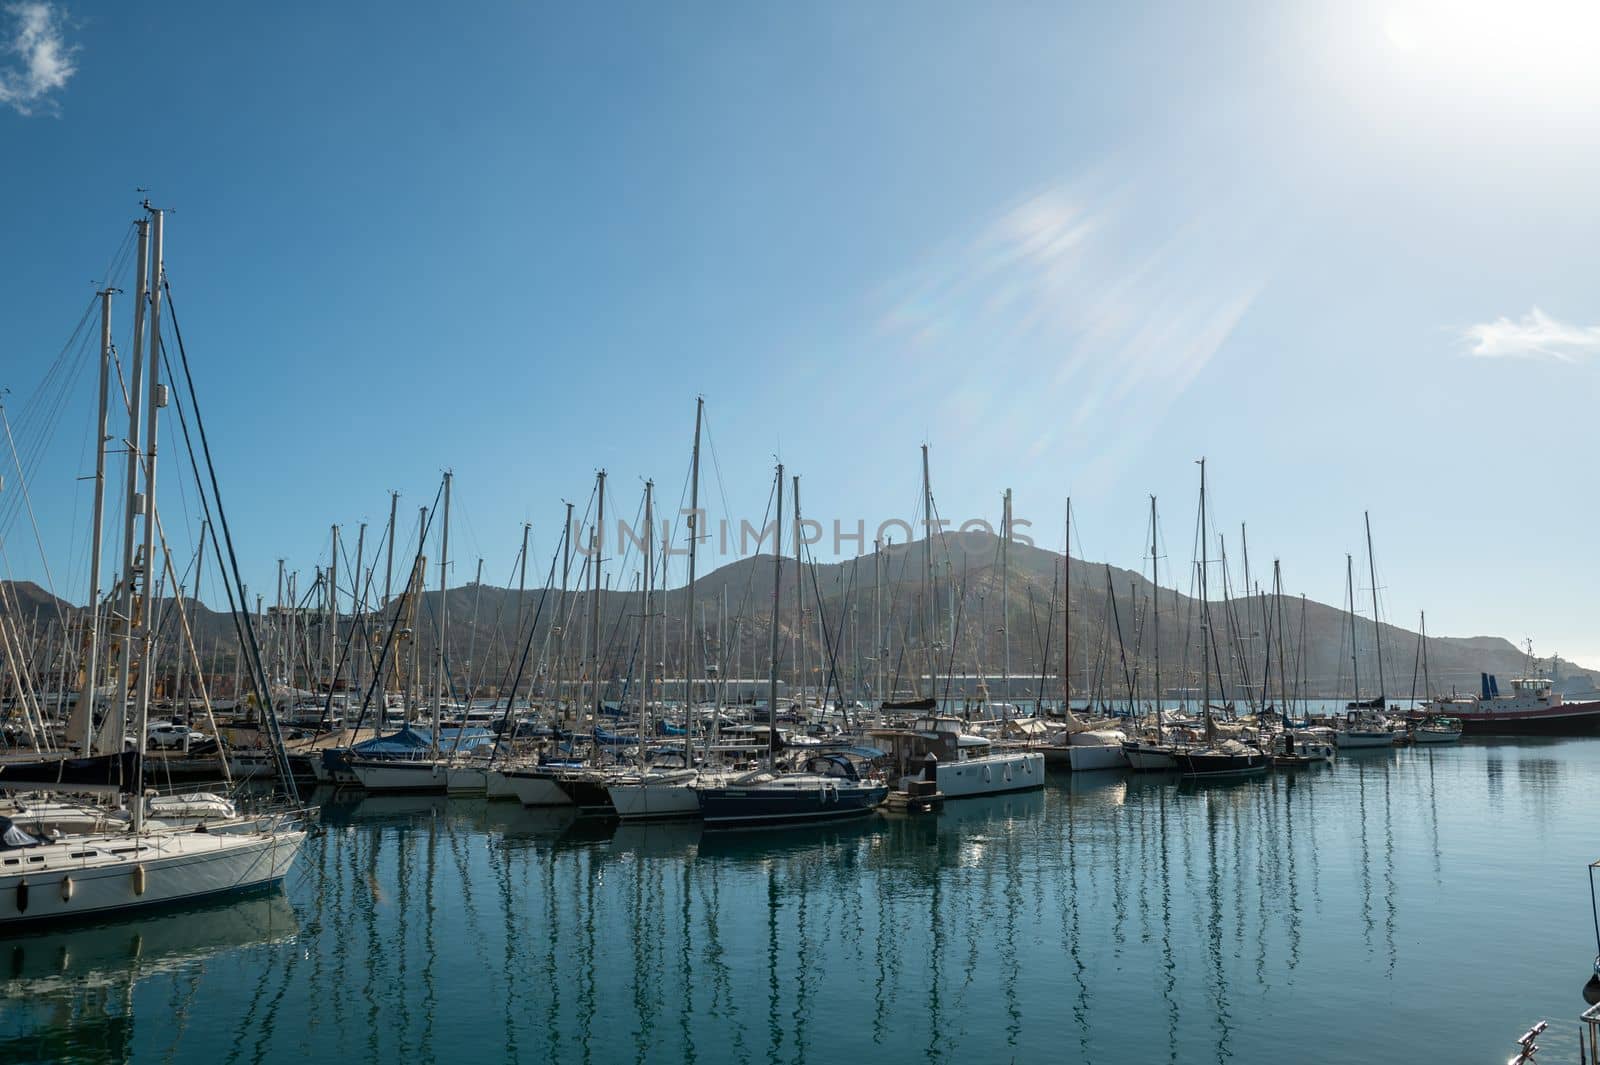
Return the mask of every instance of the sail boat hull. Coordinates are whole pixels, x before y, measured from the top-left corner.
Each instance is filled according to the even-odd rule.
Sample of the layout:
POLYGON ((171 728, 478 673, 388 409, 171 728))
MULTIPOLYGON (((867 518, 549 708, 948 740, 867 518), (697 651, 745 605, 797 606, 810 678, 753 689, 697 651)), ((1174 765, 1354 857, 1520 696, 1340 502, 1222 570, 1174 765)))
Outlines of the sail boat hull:
POLYGON ((238 833, 219 830, 207 833, 194 832, 76 837, 58 843, 0 851, 0 928, 97 917, 138 909, 182 903, 265 887, 283 880, 306 838, 302 830, 238 833))
POLYGON ((553 774, 547 771, 533 770, 506 770, 498 773, 517 799, 526 807, 570 807, 574 805, 572 796, 557 783, 553 774))
POLYGON ((702 813, 708 827, 743 827, 756 825, 828 821, 868 815, 888 797, 887 785, 868 785, 852 786, 820 781, 785 782, 775 786, 722 787, 698 789, 702 813))
POLYGON ((1339 749, 1375 748, 1390 747, 1394 746, 1394 734, 1386 730, 1345 729, 1335 732, 1335 744, 1339 749))
POLYGON ((1123 745, 1123 751, 1132 770, 1138 772, 1170 771, 1177 769, 1177 762, 1171 749, 1150 744, 1131 741, 1123 745))
POLYGON ((369 761, 350 759, 350 768, 364 790, 376 793, 441 793, 447 791, 448 781, 447 766, 431 761, 375 760, 369 761))
POLYGON ((1243 754, 1201 751, 1179 753, 1174 756, 1178 769, 1186 776, 1194 777, 1217 778, 1248 776, 1265 772, 1270 766, 1270 757, 1262 752, 1243 754))
POLYGON ((700 795, 691 784, 695 774, 689 773, 677 781, 620 782, 609 785, 608 794, 619 818, 625 821, 688 819, 699 817, 701 813, 700 795))

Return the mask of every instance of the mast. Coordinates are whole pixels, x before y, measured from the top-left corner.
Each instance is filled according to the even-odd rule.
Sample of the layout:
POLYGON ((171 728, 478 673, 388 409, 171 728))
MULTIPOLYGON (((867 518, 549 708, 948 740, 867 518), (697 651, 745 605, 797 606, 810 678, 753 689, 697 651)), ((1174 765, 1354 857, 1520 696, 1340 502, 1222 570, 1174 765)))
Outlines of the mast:
POLYGON ((336 677, 338 645, 337 639, 338 621, 338 595, 337 580, 340 543, 339 527, 336 523, 331 528, 331 553, 324 596, 326 624, 324 634, 328 700, 331 705, 336 677))
MULTIPOLYGON (((528 551, 528 542, 531 529, 531 523, 524 522, 522 533, 522 544, 519 556, 519 568, 517 610, 519 625, 525 614, 524 602, 525 598, 528 551)), ((558 644, 556 668, 557 668, 557 707, 559 715, 560 691, 559 681, 561 665, 559 644, 558 644)), ((566 553, 566 533, 564 529, 562 543, 563 557, 566 553)), ((511 691, 511 699, 513 706, 517 692, 511 691)), ((565 587, 563 587, 562 606, 565 601, 565 587)), ((481 561, 480 563, 480 581, 481 579, 481 561)))
POLYGON ((1353 559, 1347 552, 1347 590, 1349 606, 1349 622, 1354 692, 1354 702, 1359 706, 1361 699, 1360 692, 1358 658, 1356 651, 1356 619, 1354 602, 1355 590, 1353 579, 1353 559))
POLYGON ((1376 581, 1369 513, 1364 511, 1371 594, 1374 616, 1375 649, 1377 660, 1379 709, 1386 709, 1386 695, 1383 662, 1383 653, 1378 604, 1378 589, 1376 581))
POLYGON ((386 576, 384 588, 383 607, 387 607, 391 599, 392 591, 393 563, 397 505, 399 492, 391 490, 391 507, 386 538, 387 542, 386 576))
POLYGON ((806 691, 807 687, 803 595, 802 535, 799 475, 792 477, 793 489, 794 529, 794 545, 796 568, 796 579, 794 600, 796 651, 796 679, 798 687, 798 707, 802 714, 806 712, 806 691))
MULTIPOLYGON (((397 527, 396 523, 398 492, 391 490, 391 506, 386 535, 386 573, 383 597, 380 607, 380 615, 386 612, 391 601, 395 534, 397 527)), ((378 733, 382 731, 381 723, 388 706, 384 675, 381 671, 376 679, 377 687, 380 726, 378 733)), ((381 661, 375 668, 381 667, 381 661)))
MULTIPOLYGON (((364 520, 358 527, 358 541, 355 568, 352 574, 351 605, 351 622, 354 634, 363 631, 360 620, 365 604, 365 597, 363 577, 365 536, 368 525, 364 520)), ((349 704, 349 694, 363 690, 360 680, 361 665, 365 655, 351 653, 350 658, 349 687, 346 699, 346 708, 349 704)), ((198 597, 198 575, 197 577, 197 599, 198 597)))
MULTIPOLYGON (((142 568, 145 598, 149 598, 150 578, 154 549, 157 478, 157 434, 159 410, 166 402, 166 389, 160 380, 160 288, 163 269, 163 211, 151 208, 151 246, 148 390, 146 401, 147 419, 144 444, 147 457, 143 503, 144 532, 142 554, 142 568)), ((153 655, 156 634, 150 619, 150 604, 146 603, 141 624, 143 641, 137 703, 137 733, 138 769, 133 783, 132 828, 138 832, 144 827, 144 803, 142 797, 142 778, 148 728, 148 714, 154 662, 153 655)))
POLYGON ((1421 654, 1425 697, 1430 700, 1434 698, 1434 693, 1431 687, 1431 679, 1428 662, 1425 611, 1420 613, 1419 632, 1419 638, 1421 645, 1421 654))
POLYGON ((643 609, 641 621, 641 642, 640 647, 641 669, 639 692, 639 729, 638 762, 642 773, 645 763, 645 749, 647 741, 647 718, 650 678, 650 604, 653 575, 653 532, 647 532, 653 529, 653 480, 647 480, 645 484, 644 517, 647 534, 644 538, 643 575, 641 590, 643 609))
MULTIPOLYGON (((469 639, 468 655, 464 664, 464 693, 466 701, 466 709, 470 710, 474 694, 477 665, 475 655, 476 641, 483 583, 482 578, 484 559, 480 556, 477 560, 474 582, 474 592, 469 639)), ((454 746, 459 748, 460 733, 454 746)))
POLYGON ((426 557, 422 553, 428 521, 428 506, 420 506, 418 522, 418 555, 412 571, 408 578, 407 591, 413 598, 408 606, 412 630, 411 643, 411 668, 407 681, 407 694, 404 702, 411 708, 407 713, 405 722, 409 725, 413 720, 420 720, 421 679, 420 642, 416 629, 416 605, 425 591, 426 583, 426 557))
POLYGON ((109 389, 109 372, 112 344, 111 333, 112 289, 101 290, 101 350, 99 376, 96 463, 94 485, 90 580, 88 603, 87 663, 84 683, 79 699, 79 711, 84 715, 80 751, 86 758, 94 753, 94 716, 97 703, 97 682, 99 671, 99 627, 101 568, 102 561, 109 389))
POLYGON ((876 701, 881 705, 885 697, 883 691, 883 659, 886 653, 883 637, 881 609, 881 597, 882 539, 874 539, 873 631, 873 653, 874 669, 873 694, 876 701))
POLYGON ((1070 650, 1071 646, 1070 573, 1071 551, 1071 523, 1072 509, 1070 496, 1066 503, 1064 562, 1063 567, 1063 637, 1064 641, 1063 654, 1063 699, 1062 712, 1064 717, 1070 714, 1071 688, 1070 679, 1071 663, 1070 650))
POLYGON ((927 646, 930 685, 929 694, 934 700, 934 712, 938 713, 938 669, 935 632, 934 576, 932 556, 932 506, 929 473, 928 444, 921 445, 924 513, 924 582, 925 618, 924 636, 927 646))
POLYGON ((1207 572, 1209 563, 1207 544, 1205 458, 1198 461, 1201 469, 1200 507, 1200 539, 1202 556, 1200 574, 1201 608, 1202 661, 1203 683, 1202 688, 1206 743, 1214 743, 1216 734, 1210 703, 1209 649, 1207 645, 1211 640, 1207 572))
POLYGON ((778 617, 780 606, 781 574, 782 562, 783 464, 778 463, 776 473, 776 493, 775 510, 776 532, 774 543, 774 571, 770 629, 768 691, 768 763, 770 767, 776 753, 777 697, 777 676, 779 657, 778 617))
POLYGON ((136 221, 137 245, 135 316, 131 374, 128 385, 128 429, 125 444, 127 457, 120 587, 115 615, 119 634, 116 689, 110 701, 105 731, 110 738, 104 741, 108 751, 121 751, 128 723, 128 695, 131 682, 131 665, 134 620, 135 544, 140 456, 141 416, 145 324, 150 298, 150 287, 148 275, 150 220, 142 218, 136 221))
POLYGON ((1286 679, 1283 620, 1281 566, 1279 559, 1274 559, 1273 585, 1274 589, 1274 612, 1276 616, 1278 669, 1280 696, 1283 702, 1280 717, 1280 721, 1285 731, 1289 729, 1289 717, 1290 699, 1287 688, 1286 679))
MULTIPOLYGON (((565 506, 565 518, 562 537, 562 580, 556 620, 556 664, 555 719, 558 725, 562 718, 564 701, 566 673, 565 640, 568 619, 567 612, 567 601, 571 556, 571 519, 573 506, 569 501, 565 506)), ((525 584, 525 576, 519 583, 519 616, 521 611, 520 602, 525 584)), ((524 524, 524 545, 527 541, 530 525, 524 524)), ((524 547, 524 558, 526 558, 526 545, 524 547)))
POLYGON ((603 586, 601 576, 602 555, 604 548, 604 504, 606 472, 602 469, 597 474, 597 512, 594 537, 593 570, 593 591, 590 611, 592 671, 592 701, 590 709, 593 720, 597 721, 601 707, 601 650, 600 637, 601 627, 600 594, 603 586))
MULTIPOLYGON (((1008 487, 1003 495, 1002 535, 1000 547, 1001 551, 1002 671, 1002 705, 1009 704, 1010 691, 1009 592, 1009 547, 1011 539, 1012 515, 1012 491, 1008 487)), ((1003 712, 1008 719, 1009 710, 1003 712)))
POLYGON ((704 402, 703 397, 697 397, 694 439, 691 462, 690 513, 688 517, 688 539, 689 543, 687 597, 688 638, 684 650, 684 735, 685 769, 693 768, 693 746, 692 725, 694 717, 694 683, 696 675, 696 655, 703 650, 703 638, 697 638, 694 620, 697 552, 699 533, 699 508, 698 503, 701 432, 704 402))
MULTIPOLYGON (((1244 687, 1247 700, 1254 709, 1255 701, 1250 695, 1253 672, 1253 659, 1254 621, 1250 612, 1250 599, 1253 586, 1251 582, 1246 524, 1241 522, 1241 542, 1244 588, 1243 593, 1246 620, 1251 624, 1252 631, 1248 634, 1238 630, 1237 619, 1230 604, 1228 608, 1239 636, 1238 643, 1239 666, 1244 677, 1244 687)), ((1266 693, 1263 686, 1261 701, 1263 708, 1266 700, 1266 693)), ((1223 595, 1227 596, 1227 585, 1225 580, 1223 595)))
POLYGON ((438 644, 436 649, 432 696, 433 700, 432 727, 434 753, 435 759, 439 756, 440 726, 440 717, 445 686, 446 656, 446 645, 448 630, 447 578, 449 559, 448 551, 452 474, 448 470, 444 475, 443 502, 440 555, 438 644))
POLYGON ((1152 494, 1150 507, 1152 580, 1153 589, 1152 600, 1152 624, 1154 647, 1156 735, 1158 745, 1164 741, 1164 731, 1161 713, 1162 690, 1161 685, 1159 625, 1159 593, 1157 531, 1157 498, 1152 494))

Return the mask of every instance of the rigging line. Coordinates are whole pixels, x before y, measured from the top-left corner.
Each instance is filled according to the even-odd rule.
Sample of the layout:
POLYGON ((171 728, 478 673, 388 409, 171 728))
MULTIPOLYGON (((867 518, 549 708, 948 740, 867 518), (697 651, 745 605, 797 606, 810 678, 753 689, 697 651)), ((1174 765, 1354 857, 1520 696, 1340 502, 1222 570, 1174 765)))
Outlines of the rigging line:
POLYGON ((552 555, 550 567, 534 613, 513 682, 508 690, 506 706, 501 721, 501 726, 490 752, 489 765, 493 766, 500 749, 501 739, 509 742, 514 739, 511 718, 517 691, 520 690, 540 618, 554 578, 557 562, 569 548, 570 526, 558 541, 557 549, 552 555))
MULTIPOLYGON (((54 359, 39 383, 24 401, 17 426, 24 442, 20 450, 28 454, 27 462, 17 457, 19 475, 25 479, 32 476, 60 418, 61 411, 81 369, 85 351, 93 335, 83 330, 98 300, 97 296, 90 301, 69 339, 54 359), (80 371, 70 370, 75 363, 80 371), (70 359, 75 349, 78 354, 70 359)), ((0 500, 0 531, 7 531, 15 515, 15 505, 8 500, 0 500)), ((13 443, 14 455, 20 451, 13 443)))
MULTIPOLYGON (((29 492, 26 477, 20 477, 21 471, 19 462, 19 472, 21 496, 31 523, 49 589, 57 616, 64 628, 67 623, 55 590, 53 578, 29 492)), ((0 426, 4 427, 7 439, 12 452, 13 460, 17 462, 17 451, 4 404, 0 402, 0 426)))
POLYGON ((416 549, 408 573, 405 588, 396 600, 396 604, 378 661, 362 701, 354 729, 357 734, 363 725, 373 697, 383 680, 401 623, 414 601, 425 593, 425 578, 419 578, 418 573, 425 555, 427 538, 438 510, 443 491, 443 480, 418 532, 416 549))
MULTIPOLYGON (((238 585, 239 599, 243 600, 245 586, 237 559, 203 420, 168 278, 163 266, 158 272, 154 289, 157 300, 164 292, 184 374, 184 381, 192 404, 196 428, 210 481, 211 497, 216 502, 216 514, 213 520, 181 403, 174 400, 190 460, 213 533, 212 540, 220 568, 222 564, 222 546, 225 541, 232 580, 222 582, 228 594, 230 608, 234 606, 233 585, 238 585), (214 535, 220 529, 223 536, 214 535)), ((253 620, 248 611, 235 608, 233 614, 242 653, 248 658, 263 720, 267 723, 276 763, 285 792, 291 802, 298 803, 299 797, 273 704, 253 620)), ((153 342, 152 361, 159 356, 167 367, 169 380, 176 380, 165 347, 158 334, 153 342)))
POLYGON ((134 238, 138 228, 136 222, 129 222, 121 242, 109 261, 100 287, 103 289, 111 286, 112 280, 120 278, 126 263, 126 258, 131 255, 134 244, 134 238))

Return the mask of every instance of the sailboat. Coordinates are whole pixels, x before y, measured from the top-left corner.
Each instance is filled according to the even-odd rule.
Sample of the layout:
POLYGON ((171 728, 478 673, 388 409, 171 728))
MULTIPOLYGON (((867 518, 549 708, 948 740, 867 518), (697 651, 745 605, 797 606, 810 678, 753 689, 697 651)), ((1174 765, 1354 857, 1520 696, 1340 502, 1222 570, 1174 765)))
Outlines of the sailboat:
POLYGON ((1259 749, 1232 739, 1219 742, 1210 700, 1210 650, 1211 630, 1207 575, 1208 567, 1205 462, 1203 458, 1199 462, 1201 471, 1200 518, 1201 565, 1200 569, 1202 661, 1202 704, 1204 711, 1205 743, 1197 747, 1174 749, 1173 756, 1177 769, 1186 776, 1210 778, 1244 776, 1265 772, 1270 766, 1270 757, 1259 749))
POLYGON ((1373 588, 1374 635, 1379 691, 1375 697, 1365 700, 1361 698, 1356 637, 1355 587, 1353 579, 1353 559, 1347 553, 1347 586, 1354 699, 1347 704, 1345 720, 1335 731, 1335 744, 1341 749, 1392 747, 1396 737, 1384 712, 1387 708, 1383 670, 1381 630, 1378 615, 1376 582, 1369 519, 1366 521, 1369 567, 1373 588))
MULTIPOLYGON (((931 792, 952 799, 1042 788, 1045 782, 1045 754, 1036 748, 997 748, 987 737, 971 733, 961 719, 952 715, 922 714, 906 728, 869 729, 868 736, 876 746, 887 752, 891 763, 899 768, 898 789, 907 795, 927 797, 931 792)), ((930 699, 937 697, 938 676, 932 586, 932 532, 934 528, 927 447, 922 448, 924 520, 924 625, 930 665, 930 699)), ((1012 531, 1010 491, 1005 492, 1001 549, 1003 590, 1009 575, 1009 545, 1012 531)), ((1009 618, 1002 618, 1005 647, 1004 675, 1009 682, 1009 618)))
POLYGON ((1158 571, 1157 504, 1156 497, 1152 495, 1150 511, 1150 549, 1152 592, 1152 606, 1151 613, 1155 668, 1154 689, 1153 735, 1128 740, 1123 743, 1124 754, 1130 767, 1136 772, 1169 771, 1177 768, 1173 745, 1168 738, 1163 718, 1160 661, 1159 597, 1160 591, 1158 571))
MULTIPOLYGON (((137 746, 121 782, 130 794, 128 828, 110 832, 44 837, 0 816, 0 930, 39 922, 105 916, 160 904, 183 902, 275 884, 285 876, 306 838, 305 811, 292 809, 251 817, 234 817, 179 830, 150 823, 141 785, 152 685, 154 633, 146 615, 156 548, 167 549, 157 515, 156 464, 159 412, 167 403, 168 387, 161 382, 161 310, 172 303, 164 274, 163 212, 145 205, 150 217, 137 220, 137 296, 129 407, 127 514, 124 526, 121 632, 117 665, 119 674, 109 728, 100 730, 102 746, 122 747, 123 725, 132 710, 137 746), (142 532, 142 552, 135 553, 135 539, 142 532), (132 661, 137 655, 141 666, 133 677, 132 661)), ((266 700, 269 688, 247 610, 234 612, 259 698, 266 700)), ((105 426, 111 327, 111 289, 101 292, 102 329, 100 423, 105 426)), ((104 517, 103 462, 95 492, 91 606, 98 603, 98 569, 104 517)), ((268 715, 280 776, 290 801, 297 797, 275 718, 268 715)), ((232 541, 214 482, 209 502, 219 521, 222 536, 232 541)), ((84 681, 88 692, 97 688, 99 665, 95 664, 84 681)), ((77 789, 64 767, 57 788, 77 789)), ((178 337, 177 352, 187 374, 187 356, 178 337)), ((195 423, 204 442, 204 423, 193 408, 195 423)))
MULTIPOLYGON (((701 816, 700 787, 721 781, 711 768, 696 769, 694 757, 694 686, 697 674, 695 648, 702 646, 699 640, 689 639, 684 648, 685 670, 683 736, 683 761, 681 766, 641 765, 635 773, 613 778, 607 785, 607 792, 619 818, 625 821, 686 819, 701 816)), ((704 399, 697 398, 690 481, 690 509, 688 517, 688 566, 686 615, 693 626, 699 531, 697 527, 701 439, 704 399)), ((647 642, 649 629, 650 544, 646 544, 645 620, 644 631, 647 642)), ((641 737, 645 735, 645 705, 648 682, 641 685, 639 728, 641 737)), ((653 528, 650 487, 646 486, 646 525, 653 528)), ((648 677, 648 643, 643 657, 648 677)), ((645 750, 641 742, 641 761, 645 750)))
MULTIPOLYGON (((887 798, 888 785, 862 776, 859 761, 845 752, 818 753, 804 761, 798 771, 782 772, 776 761, 777 729, 768 729, 769 743, 766 765, 755 771, 696 786, 702 815, 708 827, 745 827, 766 824, 834 820, 868 814, 887 798)), ((775 507, 776 540, 772 608, 769 630, 768 708, 778 707, 778 611, 782 569, 783 465, 779 463, 776 470, 775 507)))

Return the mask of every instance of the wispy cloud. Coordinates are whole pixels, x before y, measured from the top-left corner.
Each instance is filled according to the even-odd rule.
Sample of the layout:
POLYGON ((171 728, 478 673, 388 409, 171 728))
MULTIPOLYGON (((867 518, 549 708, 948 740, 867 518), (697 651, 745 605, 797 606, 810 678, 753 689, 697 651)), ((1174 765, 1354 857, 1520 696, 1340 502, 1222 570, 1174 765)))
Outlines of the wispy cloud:
POLYGON ((51 3, 30 1, 6 4, 4 11, 7 16, 6 35, 0 46, 0 52, 13 58, 0 65, 0 102, 25 116, 52 110, 57 106, 52 94, 63 88, 76 71, 75 47, 65 41, 61 12, 51 3))
POLYGON ((1488 358, 1539 358, 1570 362, 1577 362, 1600 354, 1600 326, 1578 326, 1558 321, 1536 307, 1515 321, 1503 316, 1491 322, 1472 325, 1461 331, 1461 339, 1471 345, 1469 353, 1474 356, 1488 358))
POLYGON ((1082 180, 1044 188, 1002 209, 969 234, 932 253, 909 275, 879 294, 879 330, 905 361, 939 383, 940 422, 1000 437, 1021 454, 1039 455, 1116 422, 1120 428, 1097 439, 1095 451, 1111 467, 1120 462, 1114 440, 1136 449, 1146 431, 1187 389, 1227 342, 1263 288, 1266 271, 1257 242, 1261 226, 1256 210, 1228 204, 1195 212, 1172 211, 1155 224, 1147 217, 1151 189, 1118 177, 1092 174, 1082 180))

